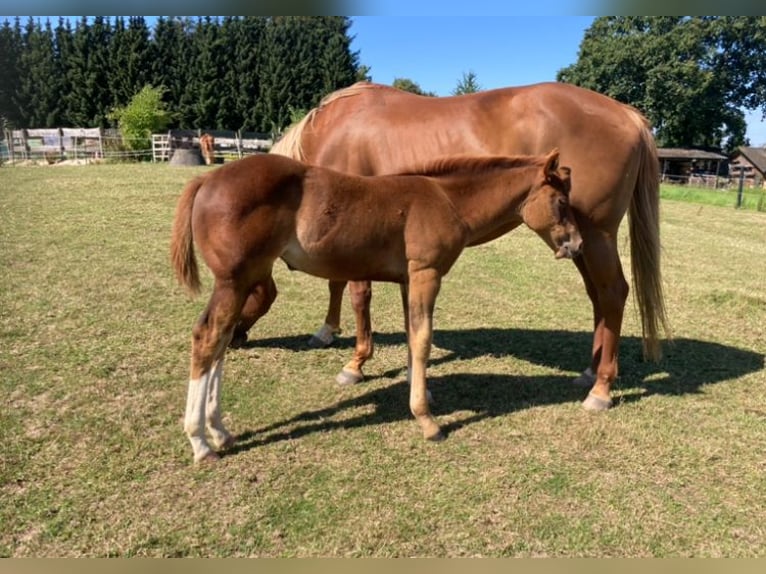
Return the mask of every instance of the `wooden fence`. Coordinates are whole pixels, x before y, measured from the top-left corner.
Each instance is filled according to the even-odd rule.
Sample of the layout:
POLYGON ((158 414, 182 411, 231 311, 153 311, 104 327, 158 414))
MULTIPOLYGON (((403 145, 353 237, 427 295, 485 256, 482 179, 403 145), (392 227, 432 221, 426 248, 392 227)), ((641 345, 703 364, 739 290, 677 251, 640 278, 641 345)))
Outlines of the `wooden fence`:
POLYGON ((174 150, 200 148, 199 140, 201 135, 208 134, 214 137, 213 152, 215 159, 222 159, 228 156, 240 158, 246 155, 267 151, 271 148, 272 140, 271 134, 252 132, 244 132, 228 130, 186 130, 176 129, 163 134, 153 134, 152 139, 152 162, 166 161, 170 159, 174 150))
POLYGON ((103 131, 99 128, 54 128, 50 129, 33 129, 5 130, 5 139, 7 147, 8 159, 13 162, 21 160, 34 159, 44 159, 50 162, 66 159, 104 158, 104 142, 103 131))
POLYGON ((270 150, 273 141, 271 134, 228 130, 171 130, 163 134, 152 134, 150 150, 127 150, 123 144, 123 139, 118 130, 95 128, 51 128, 47 129, 32 129, 4 130, 0 148, 0 163, 4 160, 14 163, 29 160, 53 163, 65 160, 120 158, 150 158, 155 162, 169 160, 174 150, 199 148, 199 139, 202 134, 211 134, 214 138, 214 155, 216 159, 237 158, 270 150))

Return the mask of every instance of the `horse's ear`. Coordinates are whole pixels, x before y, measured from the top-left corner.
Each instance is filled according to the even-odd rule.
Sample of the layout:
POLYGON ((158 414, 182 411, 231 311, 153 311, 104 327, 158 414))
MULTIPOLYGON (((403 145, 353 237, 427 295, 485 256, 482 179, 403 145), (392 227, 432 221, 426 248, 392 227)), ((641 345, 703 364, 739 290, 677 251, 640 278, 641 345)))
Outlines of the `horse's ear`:
POLYGON ((559 166, 559 148, 554 148, 548 155, 546 158, 546 164, 545 162, 544 172, 547 177, 551 177, 557 175, 557 171, 559 166))
POLYGON ((568 194, 571 188, 571 168, 564 166, 560 166, 558 170, 558 176, 562 182, 563 188, 565 193, 568 194))

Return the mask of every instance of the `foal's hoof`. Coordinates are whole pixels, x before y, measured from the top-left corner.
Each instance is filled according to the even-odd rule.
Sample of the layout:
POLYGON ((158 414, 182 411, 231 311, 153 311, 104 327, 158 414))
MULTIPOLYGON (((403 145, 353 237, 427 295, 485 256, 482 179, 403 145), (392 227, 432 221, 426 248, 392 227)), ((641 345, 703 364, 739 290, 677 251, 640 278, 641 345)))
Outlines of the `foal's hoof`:
POLYGON ((590 393, 587 398, 583 402, 583 406, 586 410, 591 411, 605 411, 611 408, 613 403, 610 397, 606 399, 596 396, 590 393))
POLYGON ((199 465, 202 464, 211 464, 215 463, 219 461, 221 457, 216 452, 210 451, 205 456, 198 460, 195 460, 195 463, 199 465))
POLYGON ((236 437, 232 435, 229 435, 223 442, 223 443, 218 446, 218 449, 223 451, 227 450, 231 448, 235 445, 236 441, 236 437))
POLYGON ((330 342, 326 342, 313 335, 312 335, 308 342, 308 346, 313 349, 320 349, 328 347, 332 344, 332 339, 330 342))
POLYGON ((444 433, 440 430, 439 431, 432 435, 425 438, 430 442, 440 442, 444 441, 446 437, 444 433))
POLYGON ((246 344, 248 339, 247 333, 235 333, 232 338, 230 342, 229 347, 235 349, 243 348, 246 344))
POLYGON ((307 345, 311 348, 318 349, 329 347, 335 340, 335 333, 340 331, 334 329, 325 323, 309 340, 307 345))
POLYGON ((356 384, 363 380, 363 376, 361 372, 357 372, 349 370, 344 368, 336 377, 336 381, 339 385, 344 386, 348 386, 356 384))

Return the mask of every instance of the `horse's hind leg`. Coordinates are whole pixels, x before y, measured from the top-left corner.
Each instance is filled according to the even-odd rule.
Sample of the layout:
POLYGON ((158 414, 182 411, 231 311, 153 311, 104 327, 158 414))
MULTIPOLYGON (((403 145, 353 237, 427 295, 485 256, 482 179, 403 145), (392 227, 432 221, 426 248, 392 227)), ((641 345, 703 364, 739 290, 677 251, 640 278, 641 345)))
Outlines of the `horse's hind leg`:
POLYGON ((210 447, 205 436, 206 422, 211 421, 214 427, 213 436, 214 442, 230 442, 230 436, 221 423, 219 411, 217 407, 220 394, 224 355, 244 302, 245 294, 230 286, 221 286, 217 284, 206 309, 193 328, 190 376, 184 422, 184 428, 192 447, 195 461, 214 460, 219 457, 210 447), (207 407, 211 396, 214 400, 211 407, 207 407))
POLYGON ((583 404, 587 410, 606 410, 613 404, 610 394, 612 385, 618 374, 618 358, 621 330, 625 304, 629 288, 624 276, 619 258, 615 239, 610 235, 599 233, 591 233, 583 243, 583 262, 577 264, 583 276, 594 306, 594 335, 592 353, 593 384, 590 392, 583 404))
POLYGON ((343 294, 346 286, 346 281, 329 281, 328 285, 330 296, 328 308, 326 315, 324 324, 320 328, 309 340, 308 345, 313 348, 322 348, 327 347, 333 343, 336 335, 341 332, 340 323, 340 318, 343 294))
POLYGON ((240 319, 235 329, 230 345, 234 348, 243 347, 247 340, 249 329, 263 316, 269 311, 278 293, 277 288, 272 278, 267 282, 258 283, 248 296, 242 310, 240 319))
POLYGON ((205 411, 206 415, 206 428, 213 444, 216 449, 226 449, 233 445, 235 441, 233 436, 228 432, 223 424, 220 408, 221 386, 225 356, 222 356, 215 364, 210 377, 208 387, 208 393, 205 411))
POLYGON ((352 358, 343 368, 336 378, 337 383, 344 385, 354 384, 363 380, 363 365, 372 357, 374 349, 372 338, 370 309, 372 294, 372 287, 371 282, 360 282, 348 282, 351 302, 355 314, 356 330, 356 341, 354 354, 352 358))

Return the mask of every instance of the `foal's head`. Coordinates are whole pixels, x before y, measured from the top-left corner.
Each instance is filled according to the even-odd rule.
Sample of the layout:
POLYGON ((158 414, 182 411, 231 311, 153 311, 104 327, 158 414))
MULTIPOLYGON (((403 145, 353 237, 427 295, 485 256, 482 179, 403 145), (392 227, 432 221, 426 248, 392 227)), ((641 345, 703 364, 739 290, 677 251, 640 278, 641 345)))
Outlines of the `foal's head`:
POLYGON ((555 148, 547 157, 539 180, 529 193, 526 200, 519 211, 526 225, 537 233, 555 252, 555 258, 573 258, 580 254, 582 239, 569 203, 569 194, 571 183, 569 168, 559 166, 559 151, 555 148))

